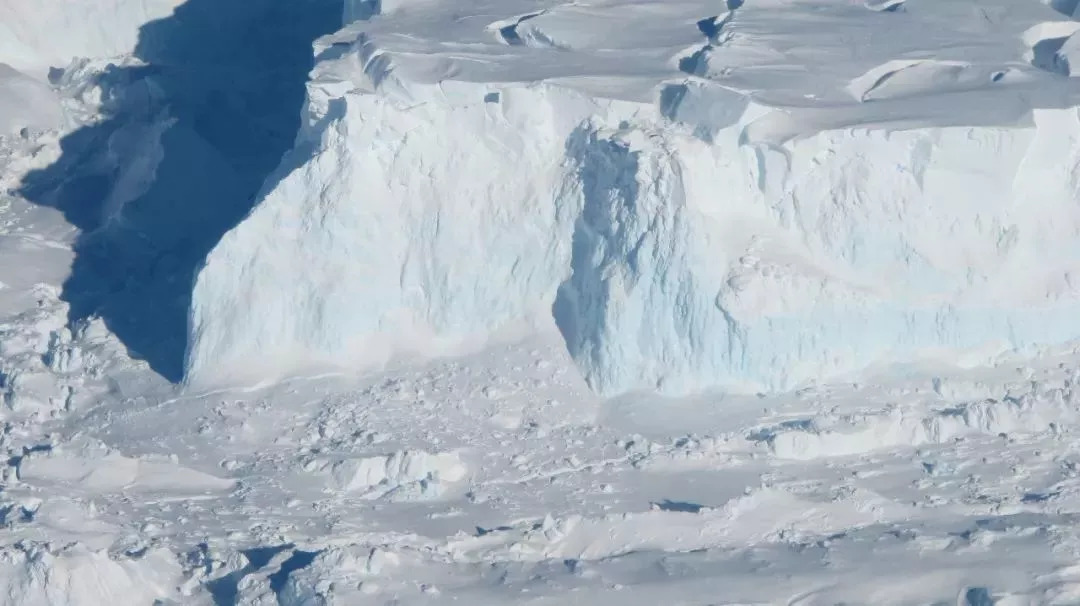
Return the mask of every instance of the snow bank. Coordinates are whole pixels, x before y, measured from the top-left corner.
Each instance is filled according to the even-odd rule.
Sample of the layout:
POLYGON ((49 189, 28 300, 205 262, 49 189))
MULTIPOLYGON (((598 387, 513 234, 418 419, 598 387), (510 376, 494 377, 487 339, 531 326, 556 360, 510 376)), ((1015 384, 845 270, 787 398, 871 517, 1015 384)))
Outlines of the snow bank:
POLYGON ((0 602, 14 606, 96 606, 102 604, 150 604, 176 597, 176 588, 181 579, 180 564, 168 550, 152 550, 137 557, 112 557, 104 551, 92 551, 77 543, 59 550, 51 550, 45 546, 24 543, 17 546, 0 549, 0 602))
POLYGON ((314 460, 305 467, 308 471, 329 474, 329 486, 338 491, 358 493, 360 498, 373 499, 388 497, 394 500, 404 501, 437 499, 443 494, 447 483, 457 482, 466 477, 469 470, 458 454, 453 452, 433 454, 423 451, 405 450, 386 455, 335 460, 314 460))
POLYGON ((176 493, 198 495, 226 492, 235 486, 234 482, 218 478, 180 465, 170 460, 146 460, 130 458, 107 450, 98 443, 75 449, 53 449, 28 454, 20 458, 17 469, 19 481, 33 485, 53 485, 62 484, 97 493, 134 492, 176 493))
POLYGON ((61 124, 64 117, 59 98, 47 85, 24 74, 5 64, 0 61, 0 136, 17 132, 25 128, 34 129, 45 129, 57 127, 61 124))
POLYGON ((916 414, 899 407, 894 407, 876 414, 857 415, 841 419, 821 418, 786 424, 774 430, 762 432, 759 437, 766 442, 771 452, 779 458, 800 460, 859 455, 877 450, 945 443, 971 435, 1028 435, 1055 431, 1076 422, 1078 393, 1070 387, 1049 389, 1039 393, 1024 394, 1017 398, 987 399, 932 411, 926 414, 916 414))
POLYGON ((187 376, 191 383, 270 378, 327 366, 362 368, 402 353, 447 354, 473 347, 530 319, 554 317, 578 365, 594 388, 606 395, 640 388, 682 393, 719 386, 775 390, 889 361, 965 350, 977 362, 1008 350, 1033 350, 1079 338, 1077 168, 1080 164, 1080 85, 1040 63, 1046 37, 1075 28, 1046 5, 987 2, 988 23, 962 1, 904 5, 905 11, 875 11, 860 4, 779 2, 748 4, 718 16, 705 1, 537 8, 526 2, 482 2, 462 16, 460 7, 429 2, 351 25, 321 42, 309 92, 308 117, 297 144, 249 217, 220 241, 197 278, 191 313, 187 376))
POLYGON ((687 551, 776 541, 785 536, 827 535, 838 529, 869 525, 910 515, 910 510, 869 491, 858 490, 828 502, 813 501, 776 488, 753 489, 717 507, 702 507, 692 512, 661 509, 593 517, 575 515, 559 518, 547 517, 538 523, 521 524, 449 542, 448 551, 454 560, 460 562, 571 560, 599 560, 642 551, 687 551))
POLYGON ((0 61, 38 77, 44 77, 49 67, 63 67, 76 57, 109 57, 131 52, 135 48, 140 28, 144 23, 171 15, 174 8, 182 4, 187 0, 0 0, 0 61))

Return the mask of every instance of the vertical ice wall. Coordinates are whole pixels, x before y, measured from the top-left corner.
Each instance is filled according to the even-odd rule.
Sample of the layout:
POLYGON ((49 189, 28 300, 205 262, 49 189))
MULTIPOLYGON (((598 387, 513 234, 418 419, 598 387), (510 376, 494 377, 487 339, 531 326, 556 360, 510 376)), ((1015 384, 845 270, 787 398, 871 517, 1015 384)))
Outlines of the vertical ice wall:
POLYGON ((955 362, 964 351, 983 361, 1000 352, 1061 343, 1079 336, 1077 274, 1080 265, 1080 214, 1076 206, 1079 126, 1076 109, 1038 111, 1034 128, 953 128, 904 131, 831 131, 777 149, 741 147, 724 131, 712 145, 686 137, 646 136, 642 133, 590 134, 576 153, 585 207, 573 233, 572 277, 560 289, 554 312, 571 351, 593 386, 607 394, 640 387, 683 393, 722 385, 777 390, 864 367, 869 363, 907 360, 936 352, 955 362))
MULTIPOLYGON (((884 363, 937 355, 949 361, 986 361, 1001 353, 1063 344, 1080 337, 1080 214, 1076 206, 1079 125, 1070 85, 995 72, 996 47, 986 65, 924 62, 862 66, 819 108, 774 108, 729 87, 694 78, 663 80, 673 51, 620 39, 628 28, 601 37, 579 23, 597 16, 579 7, 559 7, 494 19, 503 4, 442 22, 447 31, 429 32, 430 7, 351 27, 323 42, 309 92, 307 125, 258 207, 211 252, 194 288, 187 366, 188 381, 209 382, 275 377, 319 367, 362 368, 402 352, 436 354, 458 352, 535 317, 553 318, 584 375, 601 394, 648 388, 681 393, 716 387, 776 390, 884 363), (943 95, 979 108, 975 113, 947 111, 928 101, 939 84, 943 95), (528 45, 506 32, 526 23, 536 35, 528 45), (996 86, 984 93, 971 87, 984 80, 996 86), (613 60, 631 51, 637 63, 613 60)), ((658 23, 652 11, 627 6, 617 16, 649 36, 684 44, 682 21, 658 23)), ((719 33, 707 28, 709 61, 724 60, 719 33)), ((696 5, 690 2, 671 7, 691 26, 696 5)), ((851 12, 837 9, 837 21, 850 27, 851 12)))
POLYGON ((325 365, 352 367, 381 362, 397 351, 445 353, 484 339, 487 334, 548 310, 556 288, 566 274, 570 243, 563 237, 577 213, 574 200, 563 200, 559 191, 565 131, 594 109, 588 100, 541 86, 486 92, 475 87, 418 90, 396 97, 354 95, 326 100, 321 85, 334 89, 333 78, 312 85, 313 108, 324 102, 277 182, 245 222, 226 235, 208 259, 195 284, 188 365, 191 377, 203 377, 226 367, 236 377, 325 365))

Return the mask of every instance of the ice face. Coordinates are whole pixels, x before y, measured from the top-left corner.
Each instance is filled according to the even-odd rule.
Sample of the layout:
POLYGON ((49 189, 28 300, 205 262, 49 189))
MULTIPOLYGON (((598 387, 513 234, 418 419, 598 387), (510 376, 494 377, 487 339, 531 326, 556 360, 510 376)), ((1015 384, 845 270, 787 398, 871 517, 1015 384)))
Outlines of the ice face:
POLYGON ((861 5, 786 5, 777 19, 778 1, 713 13, 701 2, 603 7, 483 4, 451 19, 439 11, 461 11, 435 3, 397 6, 392 13, 352 24, 319 42, 303 131, 252 214, 215 247, 195 282, 186 373, 191 382, 270 378, 328 366, 354 369, 384 362, 399 353, 438 355, 468 350, 526 322, 554 321, 585 377, 603 395, 645 388, 680 394, 718 387, 773 391, 883 363, 943 354, 950 361, 985 361, 1003 352, 1059 345, 1080 337, 1075 284, 1080 218, 1075 207, 1079 85, 1035 61, 1039 42, 1074 27, 1045 5, 995 2, 996 25, 973 27, 956 1, 915 10, 870 10, 861 5), (849 40, 860 52, 824 38, 817 54, 786 45, 824 18, 832 31, 874 27, 880 35, 849 40), (934 60, 898 60, 918 49, 935 51, 934 60))

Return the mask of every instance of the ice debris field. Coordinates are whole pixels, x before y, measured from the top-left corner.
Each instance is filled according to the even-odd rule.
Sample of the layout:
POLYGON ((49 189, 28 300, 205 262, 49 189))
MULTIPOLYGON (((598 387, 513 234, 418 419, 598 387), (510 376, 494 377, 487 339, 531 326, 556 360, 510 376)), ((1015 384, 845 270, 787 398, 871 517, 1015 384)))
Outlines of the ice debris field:
POLYGON ((581 605, 1080 604, 1080 334, 1080 3, 1060 0, 0 0, 0 599, 5 606, 184 605, 524 604, 581 605))

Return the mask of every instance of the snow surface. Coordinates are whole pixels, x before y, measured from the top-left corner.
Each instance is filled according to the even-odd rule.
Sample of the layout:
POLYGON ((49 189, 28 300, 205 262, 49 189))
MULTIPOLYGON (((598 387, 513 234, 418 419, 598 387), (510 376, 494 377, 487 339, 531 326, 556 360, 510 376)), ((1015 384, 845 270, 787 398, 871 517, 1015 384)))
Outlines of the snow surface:
POLYGON ((27 129, 44 129, 57 128, 62 125, 64 117, 59 98, 47 85, 28 76, 5 64, 0 63, 0 134, 9 135, 27 129))
POLYGON ((1076 2, 913 0, 551 3, 520 2, 190 0, 150 23, 152 4, 87 1, 68 13, 45 10, 62 4, 1 0, 4 9, 36 22, 51 78, 24 66, 25 49, 0 51, 0 61, 27 72, 0 77, 0 121, 13 125, 0 139, 0 601, 15 606, 94 605, 655 604, 1075 604, 1080 602, 1080 353, 1075 344, 1076 136, 1076 2), (172 336, 189 298, 194 265, 257 201, 256 209, 212 251, 195 286, 187 384, 162 369, 182 349, 172 336), (274 171, 295 130, 310 40, 344 17, 346 28, 319 41, 298 143, 274 171), (100 17, 117 8, 115 47, 91 48, 100 17), (720 385, 757 388, 660 397, 720 385))
POLYGON ((717 14, 713 3, 689 2, 614 2, 597 5, 513 2, 387 4, 382 14, 365 21, 366 2, 346 5, 347 28, 320 41, 299 140, 249 217, 221 239, 198 275, 193 297, 186 373, 191 384, 249 383, 327 368, 361 369, 403 356, 456 354, 554 320, 588 383, 603 395, 645 389, 680 395, 713 388, 776 391, 856 371, 878 362, 944 357, 970 364, 1068 343, 1080 336, 1076 205, 1080 83, 1066 77, 1076 23, 1039 2, 908 2, 895 5, 779 0, 738 3, 717 14))
POLYGON ((22 0, 1 0, 0 5, 0 56, 6 64, 44 79, 50 67, 65 67, 72 59, 84 57, 108 57, 128 54, 135 48, 140 27, 150 21, 168 16, 186 0, 44 0, 33 2, 22 0))

